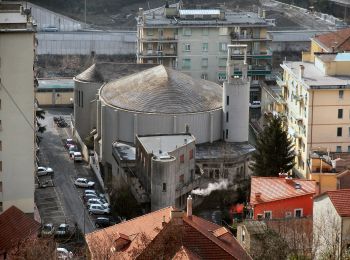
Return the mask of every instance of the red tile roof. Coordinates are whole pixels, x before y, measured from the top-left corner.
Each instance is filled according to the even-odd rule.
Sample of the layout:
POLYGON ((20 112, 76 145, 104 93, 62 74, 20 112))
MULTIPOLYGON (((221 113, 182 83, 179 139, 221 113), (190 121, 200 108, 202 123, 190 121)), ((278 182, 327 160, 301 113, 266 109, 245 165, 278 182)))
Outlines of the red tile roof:
POLYGON ((286 199, 305 195, 310 194, 315 194, 316 190, 316 182, 312 180, 296 179, 289 179, 277 177, 257 177, 253 176, 251 179, 251 186, 250 203, 253 205, 273 201, 286 199), (300 185, 299 189, 296 188, 296 184, 300 185), (260 194, 260 198, 257 198, 256 194, 260 194))
POLYGON ((32 218, 28 216, 16 207, 12 206, 0 215, 0 251, 5 251, 5 252, 15 246, 20 241, 33 235, 37 235, 41 226, 39 223, 32 218))
POLYGON ((176 227, 176 234, 182 237, 171 241, 173 246, 175 247, 172 253, 170 253, 171 249, 166 252, 170 258, 177 257, 174 259, 229 259, 250 260, 251 258, 228 230, 224 229, 220 226, 195 216, 189 218, 178 212, 174 215, 172 220, 170 220, 170 214, 173 209, 172 206, 125 222, 86 235, 86 240, 93 260, 98 258, 98 252, 101 252, 101 247, 107 247, 105 251, 112 247, 116 237, 121 233, 129 237, 131 242, 128 247, 118 252, 120 258, 124 259, 133 259, 137 257, 141 259, 145 259, 161 248, 165 248, 170 245, 164 243, 172 238, 171 227, 176 227))
POLYGON ((326 194, 328 195, 336 210, 341 217, 350 217, 350 189, 340 189, 342 190, 327 191, 326 194))
POLYGON ((350 28, 346 28, 346 29, 339 30, 334 32, 327 33, 319 35, 316 35, 313 39, 320 44, 330 52, 332 51, 332 47, 334 47, 334 51, 349 51, 350 49, 350 28))

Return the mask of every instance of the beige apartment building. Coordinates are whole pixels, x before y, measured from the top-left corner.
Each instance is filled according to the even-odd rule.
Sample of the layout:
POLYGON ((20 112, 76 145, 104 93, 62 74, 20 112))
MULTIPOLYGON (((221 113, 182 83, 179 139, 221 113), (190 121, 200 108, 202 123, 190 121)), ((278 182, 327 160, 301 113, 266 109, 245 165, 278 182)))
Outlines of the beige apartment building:
POLYGON ((285 101, 284 109, 288 125, 288 131, 295 145, 296 162, 295 171, 301 177, 309 177, 310 169, 310 156, 314 150, 322 150, 330 153, 335 152, 350 152, 350 54, 346 53, 314 53, 314 62, 284 62, 281 66, 284 70, 282 79, 277 80, 278 84, 282 87, 282 94, 285 101))
MULTIPOLYGON (((259 86, 258 80, 262 79, 271 74, 271 68, 272 54, 268 46, 267 29, 275 24, 273 19, 265 19, 265 12, 254 13, 248 12, 237 12, 221 9, 186 9, 180 4, 176 4, 146 11, 140 9, 138 18, 137 33, 137 63, 155 63, 174 68, 192 76, 197 79, 205 79, 222 84, 226 79, 227 49, 228 44, 243 44, 247 45, 248 76, 252 76, 252 86, 259 86)), ((243 59, 244 55, 243 50, 232 53, 236 60, 243 59)), ((238 61, 232 75, 242 75, 238 61)), ((260 94, 252 91, 250 100, 260 100, 260 94)))
POLYGON ((14 205, 25 213, 34 213, 34 183, 35 161, 35 135, 34 92, 34 75, 33 68, 35 52, 35 28, 32 22, 29 10, 24 10, 20 3, 0 2, 0 117, 0 213, 14 205))

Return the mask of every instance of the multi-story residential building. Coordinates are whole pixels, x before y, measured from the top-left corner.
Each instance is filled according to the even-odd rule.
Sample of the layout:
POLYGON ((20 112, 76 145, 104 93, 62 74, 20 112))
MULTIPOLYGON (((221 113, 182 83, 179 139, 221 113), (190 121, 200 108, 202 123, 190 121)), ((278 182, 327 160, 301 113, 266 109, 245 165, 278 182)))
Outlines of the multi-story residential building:
POLYGON ((30 10, 24 10, 20 3, 0 2, 0 213, 14 205, 25 213, 34 213, 34 183, 35 161, 35 134, 34 93, 34 76, 33 67, 34 63, 35 35, 35 27, 32 22, 30 14, 30 10))
POLYGON ((350 102, 350 89, 349 85, 350 75, 350 55, 347 53, 315 53, 315 62, 285 62, 280 66, 284 69, 283 78, 277 81, 283 88, 283 96, 286 102, 285 106, 285 110, 287 117, 288 131, 295 145, 296 163, 294 170, 301 177, 309 177, 310 168, 309 165, 310 155, 313 150, 323 149, 329 152, 345 152, 350 151, 350 130, 349 126, 350 122, 349 110, 350 102))
MULTIPOLYGON (((138 39, 137 46, 137 63, 156 63, 171 67, 186 73, 197 79, 201 78, 216 82, 222 82, 226 80, 227 49, 228 44, 243 44, 247 45, 248 76, 252 77, 252 86, 258 86, 254 89, 259 91, 258 81, 271 73, 271 64, 272 54, 268 47, 267 28, 273 25, 274 20, 264 18, 265 12, 254 13, 246 12, 236 12, 220 9, 183 9, 182 5, 178 4, 173 6, 165 6, 147 11, 140 9, 138 18, 137 35, 138 39)), ((260 100, 260 93, 251 88, 251 100, 260 100)), ((231 54, 238 60, 243 58, 243 51, 238 51, 231 54)), ((239 70, 239 60, 232 75, 241 75, 243 71, 239 70)))
POLYGON ((326 52, 326 53, 337 52, 343 52, 350 51, 350 28, 346 28, 337 31, 320 34, 316 35, 311 38, 311 43, 310 52, 303 52, 303 58, 302 56, 303 61, 314 62, 315 57, 315 53, 326 52))

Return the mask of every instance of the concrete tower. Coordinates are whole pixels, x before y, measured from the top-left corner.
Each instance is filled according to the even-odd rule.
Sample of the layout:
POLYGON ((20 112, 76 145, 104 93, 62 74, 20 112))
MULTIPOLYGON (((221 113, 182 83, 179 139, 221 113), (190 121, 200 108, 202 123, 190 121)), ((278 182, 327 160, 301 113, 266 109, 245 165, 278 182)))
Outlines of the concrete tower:
POLYGON ((228 45, 227 67, 226 70, 227 80, 223 84, 223 140, 230 142, 248 142, 249 124, 249 97, 250 79, 248 79, 247 70, 247 45, 228 45))

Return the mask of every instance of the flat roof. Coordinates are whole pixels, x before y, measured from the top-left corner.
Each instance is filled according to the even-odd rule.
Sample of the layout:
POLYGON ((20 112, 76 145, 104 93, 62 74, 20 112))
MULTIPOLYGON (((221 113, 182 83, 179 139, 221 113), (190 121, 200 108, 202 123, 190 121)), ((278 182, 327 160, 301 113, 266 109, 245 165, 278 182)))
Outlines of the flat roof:
POLYGON ((314 88, 327 89, 336 88, 339 86, 350 88, 349 82, 350 76, 328 76, 318 69, 313 63, 307 62, 292 62, 288 61, 281 64, 281 67, 285 69, 294 74, 295 77, 298 78, 300 68, 300 64, 304 66, 304 75, 303 80, 310 88, 314 88))
POLYGON ((267 32, 271 38, 272 42, 310 42, 312 37, 313 37, 317 34, 329 32, 329 30, 296 30, 294 31, 269 31, 267 32))
POLYGON ((73 89, 74 87, 74 80, 70 78, 68 79, 39 79, 38 82, 39 84, 38 89, 73 89))
POLYGON ((179 12, 180 15, 220 15, 220 10, 216 9, 180 9, 179 12))
POLYGON ((164 153, 172 152, 178 148, 183 146, 191 142, 195 141, 195 139, 193 135, 189 134, 178 134, 174 135, 166 135, 144 136, 139 136, 137 137, 142 145, 145 149, 147 153, 151 154, 151 153, 155 155, 156 156, 164 155, 164 153))
MULTIPOLYGON (((251 144, 247 143, 230 143, 221 141, 217 141, 212 143, 196 144, 196 161, 204 160, 221 159, 225 160, 226 159, 233 159, 238 158, 242 156, 247 155, 255 151, 255 148, 251 144)), ((227 163, 231 163, 228 160, 227 163)))
POLYGON ((121 159, 121 160, 125 160, 130 161, 135 160, 136 156, 136 151, 135 147, 130 144, 120 142, 116 142, 113 144, 113 148, 118 154, 121 159))

